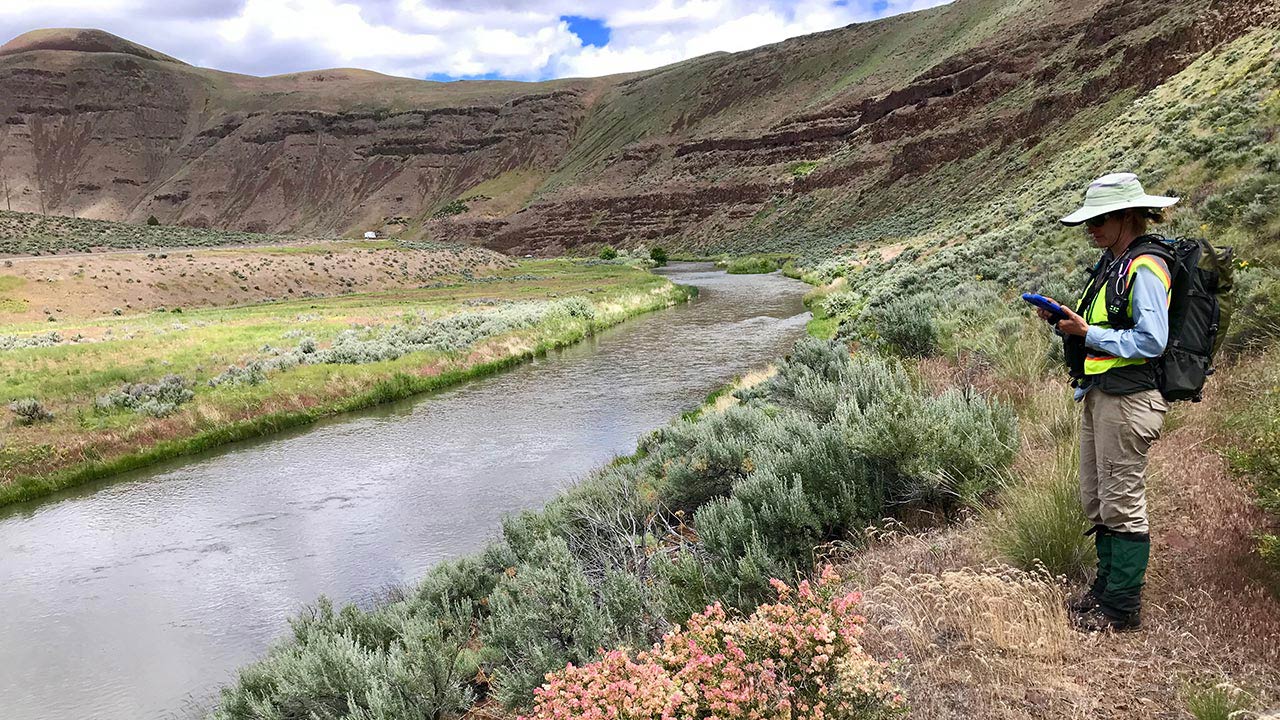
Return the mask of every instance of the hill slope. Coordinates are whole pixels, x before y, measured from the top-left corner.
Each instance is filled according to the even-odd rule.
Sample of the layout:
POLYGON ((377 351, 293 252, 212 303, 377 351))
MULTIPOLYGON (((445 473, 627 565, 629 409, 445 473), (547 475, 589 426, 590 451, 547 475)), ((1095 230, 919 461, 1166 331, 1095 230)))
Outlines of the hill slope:
POLYGON ((256 78, 197 68, 99 31, 57 30, 31 32, 0 47, 0 188, 7 208, 139 222, 154 214, 161 222, 262 232, 348 233, 375 227, 441 239, 468 240, 512 251, 556 252, 590 243, 669 245, 704 249, 793 248, 923 232, 941 221, 920 199, 944 193, 957 209, 999 197, 1009 176, 1043 163, 1121 114, 1133 99, 1184 68, 1204 51, 1276 16, 1273 3, 1262 0, 1089 0, 959 0, 948 6, 812 35, 741 53, 712 55, 641 73, 587 80, 431 83, 352 69, 256 78))

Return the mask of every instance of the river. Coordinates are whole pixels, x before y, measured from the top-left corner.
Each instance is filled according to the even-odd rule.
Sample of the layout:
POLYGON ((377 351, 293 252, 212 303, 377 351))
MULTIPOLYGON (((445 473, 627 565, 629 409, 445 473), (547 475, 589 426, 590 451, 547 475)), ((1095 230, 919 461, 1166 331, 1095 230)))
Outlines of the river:
POLYGON ((180 459, 0 511, 0 716, 8 720, 190 718, 209 707, 240 666, 260 657, 287 629, 286 619, 323 593, 339 602, 369 602, 390 587, 411 583, 439 561, 477 550, 493 536, 503 514, 536 507, 613 456, 633 451, 639 436, 698 405, 707 392, 782 355, 804 331, 803 284, 775 275, 727 275, 704 265, 676 265, 663 272, 675 281, 700 288, 699 298, 688 304, 637 318, 544 358, 452 389, 326 420, 314 425, 180 459))

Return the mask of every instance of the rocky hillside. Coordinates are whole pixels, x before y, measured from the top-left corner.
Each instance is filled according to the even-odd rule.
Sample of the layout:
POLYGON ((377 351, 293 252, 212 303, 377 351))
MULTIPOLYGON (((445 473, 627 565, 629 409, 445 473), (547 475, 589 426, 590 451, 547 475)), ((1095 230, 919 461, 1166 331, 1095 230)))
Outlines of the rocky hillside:
POLYGON ((414 237, 473 241, 508 251, 550 253, 599 243, 714 249, 807 249, 925 232, 972 205, 989 206, 1010 183, 1123 115, 1132 102, 1210 49, 1280 15, 1273 0, 957 0, 948 6, 794 39, 743 53, 709 55, 652 71, 588 80, 432 83, 344 69, 259 78, 197 68, 98 30, 45 30, 25 34, 0 47, 0 193, 7 209, 139 222, 153 215, 165 223, 258 232, 351 233, 376 227, 414 237))

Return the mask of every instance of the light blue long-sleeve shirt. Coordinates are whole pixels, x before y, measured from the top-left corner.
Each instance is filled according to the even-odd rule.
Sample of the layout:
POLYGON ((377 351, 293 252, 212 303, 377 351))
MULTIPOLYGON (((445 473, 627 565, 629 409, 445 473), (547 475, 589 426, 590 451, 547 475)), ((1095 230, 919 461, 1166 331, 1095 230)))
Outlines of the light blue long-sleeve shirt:
MULTIPOLYGON (((1132 300, 1131 305, 1134 327, 1129 329, 1104 328, 1091 325, 1085 337, 1085 345, 1097 351, 1121 358, 1155 358, 1163 354, 1168 340, 1169 327, 1168 314, 1169 290, 1152 269, 1140 266, 1133 279, 1132 300)), ((1080 401, 1093 384, 1086 378, 1075 391, 1075 400, 1080 401)))

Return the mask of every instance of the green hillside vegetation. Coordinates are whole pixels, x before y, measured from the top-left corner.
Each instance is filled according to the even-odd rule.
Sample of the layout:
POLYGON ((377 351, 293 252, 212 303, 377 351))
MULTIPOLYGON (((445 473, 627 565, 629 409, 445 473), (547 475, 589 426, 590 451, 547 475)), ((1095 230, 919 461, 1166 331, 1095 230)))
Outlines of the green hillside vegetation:
MULTIPOLYGON (((702 137, 763 130, 791 116, 818 109, 843 92, 856 86, 869 97, 905 84, 948 57, 979 44, 996 33, 1007 18, 1028 12, 1043 3, 1028 1, 979 0, 884 19, 731 55, 712 54, 644 73, 610 87, 584 122, 580 138, 541 191, 588 183, 606 161, 628 145, 647 138, 668 135, 702 137)), ((743 168, 744 175, 755 169, 743 168)))
MULTIPOLYGON (((1011 200, 956 222, 969 239, 951 247, 942 231, 910 238, 911 249, 886 263, 870 263, 854 255, 819 263, 808 277, 817 283, 844 277, 837 290, 818 296, 826 314, 840 319, 835 335, 857 345, 877 347, 911 344, 915 354, 943 353, 962 365, 993 365, 1006 374, 1031 382, 1059 361, 1049 335, 1026 321, 1026 311, 1016 294, 1027 291, 1073 300, 1079 274, 1097 258, 1076 230, 1059 227, 1055 218, 1073 207, 1087 181, 1111 169, 1134 169, 1149 185, 1184 198, 1162 231, 1169 235, 1199 235, 1236 250, 1236 311, 1227 342, 1228 352, 1247 355, 1272 346, 1280 330, 1280 147, 1273 139, 1280 123, 1280 32, 1264 28, 1208 55, 1148 95, 1133 102, 1128 112, 1026 179, 1011 200)), ((1257 459, 1268 453, 1269 431, 1248 433, 1253 450, 1241 457, 1242 467, 1260 470, 1265 497, 1274 480, 1257 459)), ((1264 404, 1249 411, 1254 419, 1271 408, 1264 404)))
MULTIPOLYGON (((973 154, 918 172, 901 169, 880 154, 884 148, 864 148, 853 142, 821 161, 823 171, 856 165, 856 183, 806 192, 776 193, 743 233, 695 239, 698 249, 706 253, 764 251, 797 253, 813 264, 846 250, 911 238, 942 242, 963 242, 1019 219, 1027 221, 1027 204, 1061 198, 1064 187, 1076 191, 1096 166, 1139 168, 1135 155, 1116 153, 1107 145, 1101 156, 1085 155, 1079 145, 1098 142, 1097 129, 1115 124, 1140 127, 1139 145, 1150 131, 1174 141, 1167 123, 1179 121, 1134 116, 1132 106, 1138 96, 1132 89, 1127 89, 1073 106, 1071 119, 1028 146, 1019 138, 1004 139, 997 134, 973 154)), ((912 49, 875 47, 891 56, 873 70, 858 68, 869 75, 860 81, 873 88, 880 83, 903 83, 931 69, 945 54, 934 54, 939 46, 956 53, 987 40, 1002 23, 1038 12, 1058 12, 1035 2, 993 3, 968 2, 949 5, 945 14, 913 16, 903 30, 912 49), (938 37, 951 38, 952 45, 938 42, 938 37)), ((978 105, 964 121, 971 131, 988 123, 998 133, 1000 115, 1024 109, 1036 99, 1057 99, 1091 86, 1106 87, 1119 59, 1115 58, 1097 65, 1080 67, 1080 71, 1028 78, 1002 93, 996 102, 978 105)), ((1158 38, 1184 14, 1196 11, 1190 3, 1144 18, 1139 38, 1158 38)), ((909 139, 912 146, 945 148, 958 140, 951 133, 924 127, 909 139)), ((1079 47, 1066 45, 1041 47, 1045 65, 1072 64, 1079 47)), ((777 176, 794 174, 795 164, 776 169, 777 176)), ((897 28, 868 26, 894 37, 897 28)), ((816 93, 801 77, 795 84, 816 93)), ((879 34, 867 39, 868 44, 881 42, 879 34)), ((812 36, 821 48, 823 34, 812 36)), ((837 56, 844 49, 824 48, 837 56)), ((753 109, 752 117, 767 117, 753 109)))
MULTIPOLYGON (((842 318, 839 336, 854 340, 873 340, 891 324, 895 310, 909 303, 927 308, 957 351, 969 351, 993 360, 1012 355, 1005 349, 1019 334, 1004 331, 1021 326, 1025 313, 1014 292, 1034 291, 1069 300, 1076 284, 1072 275, 1097 259, 1075 229, 1062 228, 1055 219, 1077 204, 1082 187, 1099 174, 1122 167, 1138 173, 1151 188, 1183 196, 1164 232, 1171 235, 1195 234, 1210 237, 1216 245, 1235 246, 1241 267, 1237 274, 1241 311, 1233 331, 1239 346, 1275 326, 1275 277, 1269 269, 1275 264, 1280 226, 1280 207, 1273 199, 1280 182, 1280 148, 1268 140, 1280 123, 1278 33, 1265 28, 1209 55, 1150 94, 1132 103, 1129 113, 1097 129, 1091 137, 1025 177, 1010 197, 983 210, 956 214, 949 225, 903 239, 909 249, 886 263, 850 254, 818 263, 807 277, 818 284, 846 277, 842 290, 824 296, 825 309, 842 318)), ((938 214, 948 213, 945 196, 934 201, 938 214)))

